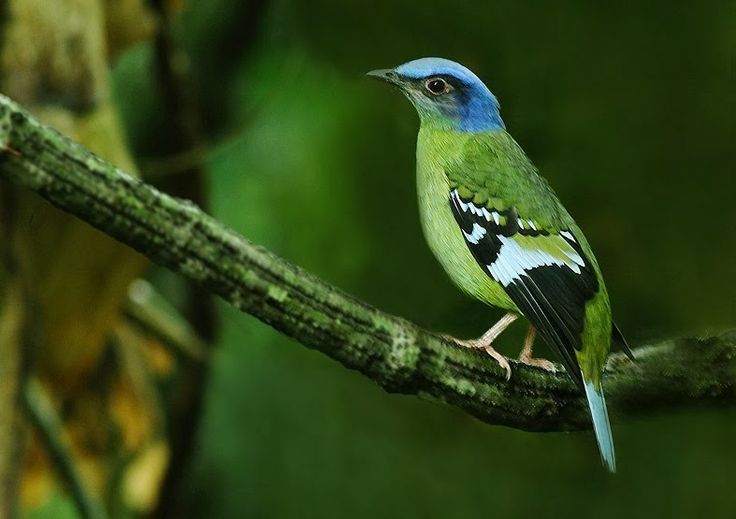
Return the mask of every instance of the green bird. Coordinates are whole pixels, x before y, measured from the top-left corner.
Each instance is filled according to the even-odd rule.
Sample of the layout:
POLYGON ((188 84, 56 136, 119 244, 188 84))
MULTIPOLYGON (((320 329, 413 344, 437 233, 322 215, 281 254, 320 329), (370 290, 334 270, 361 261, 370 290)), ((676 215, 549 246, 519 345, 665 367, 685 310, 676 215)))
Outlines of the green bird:
POLYGON ((415 106, 421 121, 417 144, 417 186, 422 227, 429 246, 454 283, 471 296, 487 304, 509 311, 479 339, 464 341, 454 339, 459 345, 486 350, 511 376, 509 361, 493 348, 493 341, 521 314, 531 322, 520 357, 520 361, 554 370, 551 362, 533 358, 532 347, 536 332, 548 343, 574 381, 584 390, 590 409, 594 430, 603 463, 612 472, 616 472, 613 440, 601 380, 612 340, 620 341, 629 354, 621 333, 612 321, 610 303, 598 263, 582 231, 515 140, 506 132, 497 99, 474 73, 456 62, 439 58, 421 58, 390 69, 370 71, 368 75, 398 87, 415 106))

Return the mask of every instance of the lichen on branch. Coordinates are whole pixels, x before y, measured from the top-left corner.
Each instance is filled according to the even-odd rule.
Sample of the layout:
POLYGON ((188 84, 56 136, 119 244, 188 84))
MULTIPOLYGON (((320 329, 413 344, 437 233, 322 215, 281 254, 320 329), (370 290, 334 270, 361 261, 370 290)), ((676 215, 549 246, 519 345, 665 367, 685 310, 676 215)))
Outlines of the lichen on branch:
MULTIPOLYGON (((0 178, 36 192, 46 200, 144 254, 152 260, 192 280, 243 311, 253 315, 306 346, 313 348, 368 376, 389 391, 416 395, 452 404, 484 421, 527 430, 570 430, 590 427, 589 416, 582 395, 564 373, 553 373, 514 362, 512 380, 507 383, 500 368, 481 353, 460 348, 402 318, 379 311, 240 236, 187 201, 176 199, 125 173, 40 122, 8 98, 0 97, 0 167, 0 178)), ((636 350, 636 365, 616 354, 610 359, 605 384, 613 417, 635 415, 702 402, 736 402, 736 332, 710 338, 671 340, 636 350)))

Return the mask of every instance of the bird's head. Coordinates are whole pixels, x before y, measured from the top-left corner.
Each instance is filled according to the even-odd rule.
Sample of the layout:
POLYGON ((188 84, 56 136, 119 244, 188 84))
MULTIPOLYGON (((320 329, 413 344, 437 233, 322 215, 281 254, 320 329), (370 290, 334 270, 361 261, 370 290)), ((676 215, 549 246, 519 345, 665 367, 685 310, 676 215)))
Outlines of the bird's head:
POLYGON ((460 64, 443 58, 421 58, 404 64, 392 69, 384 69, 368 72, 368 76, 382 80, 399 88, 410 100, 419 114, 422 125, 444 129, 473 132, 498 130, 504 128, 497 99, 477 76, 467 68, 460 64))

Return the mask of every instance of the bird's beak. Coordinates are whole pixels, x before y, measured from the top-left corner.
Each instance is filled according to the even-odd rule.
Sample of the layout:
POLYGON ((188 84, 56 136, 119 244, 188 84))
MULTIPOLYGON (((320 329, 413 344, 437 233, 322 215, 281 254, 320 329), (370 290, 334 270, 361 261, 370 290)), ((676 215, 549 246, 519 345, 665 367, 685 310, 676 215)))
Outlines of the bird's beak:
POLYGON ((393 85, 398 86, 402 86, 403 82, 400 76, 392 69, 379 69, 370 71, 366 75, 369 77, 386 82, 393 85))

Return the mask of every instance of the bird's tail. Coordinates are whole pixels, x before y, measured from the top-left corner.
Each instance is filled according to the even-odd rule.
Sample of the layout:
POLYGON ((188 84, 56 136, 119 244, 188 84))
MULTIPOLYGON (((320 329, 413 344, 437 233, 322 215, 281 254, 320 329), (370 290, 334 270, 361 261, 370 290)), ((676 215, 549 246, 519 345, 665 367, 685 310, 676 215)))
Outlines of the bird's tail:
POLYGON ((584 386, 586 395, 592 418, 594 431, 602 460, 607 469, 612 473, 616 472, 615 452, 610 424, 603 392, 601 384, 596 390, 594 383, 590 381, 585 381, 584 386))

